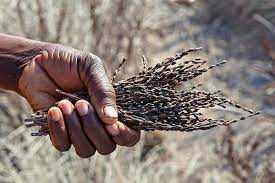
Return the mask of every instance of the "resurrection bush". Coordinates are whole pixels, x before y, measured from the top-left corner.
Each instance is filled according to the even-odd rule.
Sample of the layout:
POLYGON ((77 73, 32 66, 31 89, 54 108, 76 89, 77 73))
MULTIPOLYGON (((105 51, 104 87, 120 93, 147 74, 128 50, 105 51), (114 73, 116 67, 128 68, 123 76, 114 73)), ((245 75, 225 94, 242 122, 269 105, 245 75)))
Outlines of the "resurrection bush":
MULTIPOLYGON (((260 112, 255 112, 231 101, 225 97, 221 97, 217 94, 221 91, 209 92, 197 90, 198 85, 182 91, 176 88, 181 84, 203 74, 209 70, 226 63, 225 61, 219 63, 205 68, 206 61, 200 58, 186 60, 181 63, 177 64, 178 61, 190 53, 200 50, 202 48, 191 48, 191 49, 178 53, 175 57, 171 57, 153 67, 147 68, 146 59, 143 57, 144 68, 139 74, 124 80, 114 83, 115 78, 126 59, 120 64, 112 79, 114 88, 117 95, 117 108, 119 115, 119 120, 128 126, 134 129, 147 131, 154 130, 177 131, 182 131, 205 130, 220 125, 228 125, 258 114, 260 112), (232 106, 245 111, 248 115, 235 120, 215 119, 207 118, 200 110, 216 107, 226 108, 228 106, 232 106)), ((27 127, 40 126, 39 132, 32 133, 36 136, 48 135, 47 114, 47 109, 36 112, 31 118, 26 120, 27 127)), ((82 99, 89 100, 88 92, 84 91, 72 94, 57 90, 61 94, 72 102, 82 99)))

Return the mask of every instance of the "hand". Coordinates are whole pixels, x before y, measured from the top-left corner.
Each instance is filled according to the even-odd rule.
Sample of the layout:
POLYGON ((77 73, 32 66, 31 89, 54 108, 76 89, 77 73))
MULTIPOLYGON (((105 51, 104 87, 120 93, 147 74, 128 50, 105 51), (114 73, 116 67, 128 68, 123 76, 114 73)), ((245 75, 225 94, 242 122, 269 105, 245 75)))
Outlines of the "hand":
POLYGON ((18 88, 21 95, 25 97, 35 111, 53 106, 61 97, 56 91, 57 88, 68 92, 74 92, 86 89, 91 97, 91 104, 83 100, 79 101, 74 105, 67 100, 60 101, 57 107, 50 108, 48 112, 48 120, 50 132, 50 137, 53 145, 60 151, 65 151, 69 150, 72 143, 76 152, 80 157, 85 158, 92 156, 97 151, 101 154, 105 155, 109 154, 115 150, 116 144, 124 146, 131 146, 138 142, 140 137, 140 133, 129 128, 117 120, 118 116, 116 110, 115 93, 113 88, 109 81, 104 69, 102 62, 98 57, 92 54, 87 54, 74 49, 55 44, 46 44, 40 53, 36 56, 25 66, 19 79, 18 88))

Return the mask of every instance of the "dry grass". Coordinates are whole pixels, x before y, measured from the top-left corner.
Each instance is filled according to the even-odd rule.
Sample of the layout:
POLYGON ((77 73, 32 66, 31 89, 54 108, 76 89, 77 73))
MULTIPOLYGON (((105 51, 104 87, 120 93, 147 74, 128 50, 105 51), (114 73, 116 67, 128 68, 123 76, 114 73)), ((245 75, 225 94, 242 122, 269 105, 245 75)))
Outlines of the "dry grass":
MULTIPOLYGON (((214 73, 210 73, 199 80, 208 80, 204 89, 214 90, 222 88, 226 95, 238 102, 254 109, 266 109, 266 102, 262 99, 267 96, 266 100, 271 101, 271 95, 266 95, 264 87, 274 79, 255 71, 254 64, 259 65, 266 69, 269 58, 264 50, 258 43, 264 28, 272 41, 273 34, 267 29, 264 21, 252 20, 255 12, 266 19, 268 23, 274 24, 273 4, 272 0, 260 1, 244 1, 234 0, 230 1, 230 9, 227 0, 218 1, 214 7, 212 2, 197 0, 190 8, 166 1, 148 0, 138 1, 104 0, 56 1, 52 0, 46 1, 39 5, 39 1, 2 0, 0 7, 0 32, 25 36, 30 38, 58 42, 75 47, 82 50, 93 52, 103 58, 112 71, 122 56, 127 56, 130 62, 121 71, 126 74, 117 79, 123 78, 140 70, 140 64, 135 62, 143 53, 149 59, 149 66, 170 55, 184 48, 201 45, 205 48, 211 64, 215 64, 217 60, 228 59, 229 63, 221 70, 214 73), (232 28, 235 22, 246 34, 236 33, 232 28), (239 7, 249 13, 236 14, 239 10, 233 7, 239 7), (255 87, 254 82, 264 78, 265 80, 255 87), (212 17, 210 21, 205 21, 203 17, 212 17), (211 10, 206 13, 201 16, 202 10, 211 10)), ((0 132, 0 182, 86 182, 91 180, 95 182, 228 182, 241 182, 239 176, 232 172, 232 167, 240 165, 217 154, 217 143, 221 144, 224 135, 223 128, 218 128, 204 132, 182 133, 150 134, 153 138, 143 135, 141 142, 132 149, 120 148, 110 156, 105 157, 97 155, 88 160, 82 160, 76 157, 74 153, 61 154, 54 150, 47 138, 34 138, 29 135, 30 131, 25 128, 21 123, 30 111, 25 102, 13 94, 1 93, 0 114, 1 127, 0 132)), ((246 143, 242 139, 266 132, 273 128, 274 119, 263 114, 262 116, 233 126, 234 136, 234 157, 239 158, 242 153, 246 154, 246 148, 240 144, 246 143)), ((270 152, 274 154, 274 135, 260 141, 261 147, 269 151, 257 151, 257 156, 252 156, 251 162, 260 163, 245 174, 264 178, 272 177, 274 173, 274 161, 271 161, 271 168, 263 169, 265 161, 260 161, 265 157, 271 158, 270 152)), ((229 144, 218 145, 218 149, 225 151, 229 144)), ((251 182, 268 182, 262 179, 251 179, 251 182)), ((270 116, 274 114, 271 109, 270 116)), ((273 108, 269 104, 268 109, 273 108)))

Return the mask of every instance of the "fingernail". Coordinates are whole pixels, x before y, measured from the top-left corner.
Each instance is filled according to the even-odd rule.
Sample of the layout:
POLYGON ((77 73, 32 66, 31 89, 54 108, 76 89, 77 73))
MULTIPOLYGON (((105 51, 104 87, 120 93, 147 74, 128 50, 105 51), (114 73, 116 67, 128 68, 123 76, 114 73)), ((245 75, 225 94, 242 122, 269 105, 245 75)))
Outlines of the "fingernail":
POLYGON ((117 122, 117 125, 120 131, 125 131, 126 130, 126 126, 122 123, 121 122, 117 122))
POLYGON ((60 117, 59 113, 57 109, 52 109, 51 111, 50 109, 50 113, 49 117, 51 121, 59 121, 60 117))
POLYGON ((66 101, 62 101, 59 103, 59 107, 61 108, 63 114, 67 114, 68 115, 72 113, 72 108, 70 103, 66 101))
POLYGON ((117 124, 113 124, 111 125, 106 125, 106 128, 108 132, 111 136, 118 136, 120 132, 118 127, 117 124))
POLYGON ((114 107, 110 106, 105 106, 104 108, 104 112, 105 116, 112 118, 118 118, 118 116, 117 112, 114 107))
POLYGON ((80 102, 76 104, 76 107, 78 112, 80 116, 84 116, 88 114, 88 105, 84 102, 80 102))

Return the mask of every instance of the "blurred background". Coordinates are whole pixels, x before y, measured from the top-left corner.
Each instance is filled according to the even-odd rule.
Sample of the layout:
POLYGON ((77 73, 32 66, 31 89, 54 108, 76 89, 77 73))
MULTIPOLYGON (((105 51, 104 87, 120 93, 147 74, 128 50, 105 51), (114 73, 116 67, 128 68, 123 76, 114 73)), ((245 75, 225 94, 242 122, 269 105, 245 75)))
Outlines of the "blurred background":
MULTIPOLYGON (((0 90, 0 182, 50 182, 54 183, 111 182, 165 182, 232 183, 245 182, 268 183, 275 182, 275 35, 275 0, 77 0, 1 0, 0 7, 0 32, 43 41, 61 43, 65 45, 96 54, 104 60, 109 74, 111 74, 122 58, 127 57, 128 61, 118 78, 122 79, 138 72, 142 67, 141 55, 145 55, 151 66, 157 63, 181 50, 191 47, 204 47, 203 57, 209 60, 209 65, 225 59, 229 63, 199 78, 200 81, 206 81, 202 88, 209 91, 223 89, 223 94, 235 101, 251 109, 264 111, 261 115, 232 125, 228 127, 217 127, 210 130, 187 133, 167 132, 143 133, 140 143, 132 148, 124 148, 118 147, 116 151, 108 156, 97 155, 89 159, 84 160, 77 157, 72 149, 66 153, 59 153, 51 145, 48 137, 30 137, 30 130, 23 125, 23 120, 29 116, 31 110, 25 100, 13 93, 0 90)), ((224 113, 234 118, 234 112, 228 111, 224 113)))

